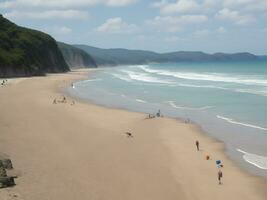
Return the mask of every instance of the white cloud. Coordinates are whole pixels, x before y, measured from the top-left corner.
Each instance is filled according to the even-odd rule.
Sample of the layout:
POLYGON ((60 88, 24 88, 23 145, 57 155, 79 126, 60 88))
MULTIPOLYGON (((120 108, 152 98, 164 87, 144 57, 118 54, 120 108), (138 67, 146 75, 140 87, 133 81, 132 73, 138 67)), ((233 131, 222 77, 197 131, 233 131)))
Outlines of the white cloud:
POLYGON ((221 34, 226 33, 226 29, 225 28, 221 26, 221 28, 220 26, 217 30, 216 28, 216 32, 221 34))
POLYGON ((183 15, 181 16, 174 17, 172 16, 158 16, 154 18, 155 19, 148 21, 152 24, 155 25, 163 23, 174 24, 178 24, 195 23, 201 23, 207 21, 208 18, 204 15, 183 15))
POLYGON ((106 0, 105 3, 106 5, 111 6, 124 6, 129 5, 137 1, 135 0, 106 0))
POLYGON ((14 10, 14 11, 9 12, 4 14, 5 17, 11 19, 53 19, 87 19, 88 17, 88 13, 84 11, 74 10, 54 10, 34 12, 27 12, 14 10))
POLYGON ((165 14, 166 15, 176 13, 187 13, 196 11, 200 6, 196 1, 192 0, 178 0, 177 2, 173 3, 164 3, 159 6, 161 14, 165 14))
POLYGON ((166 0, 162 0, 160 1, 154 2, 150 5, 153 7, 154 7, 158 8, 159 6, 159 8, 166 5, 167 3, 168 5, 168 1, 166 0))
POLYGON ((227 7, 229 7, 238 6, 250 3, 255 2, 255 0, 223 0, 223 5, 227 7))
POLYGON ((201 11, 205 12, 214 11, 215 11, 221 8, 222 4, 222 0, 204 0, 202 4, 201 5, 201 11))
POLYGON ((137 1, 135 0, 6 0, 1 3, 0 4, 0 8, 15 8, 15 9, 23 7, 28 7, 49 8, 54 8, 52 9, 59 8, 76 8, 80 7, 81 8, 85 6, 91 6, 99 4, 110 6, 124 6, 129 5, 137 1))
POLYGON ((233 22, 238 25, 246 25, 255 21, 255 18, 251 15, 245 15, 239 14, 241 13, 237 11, 233 11, 229 9, 225 8, 224 8, 217 13, 215 17, 222 20, 228 20, 233 22))
POLYGON ((148 25, 162 32, 178 32, 183 30, 186 26, 190 26, 192 24, 198 24, 206 22, 208 20, 207 16, 203 15, 183 15, 181 16, 158 16, 151 20, 147 20, 146 23, 148 25))
POLYGON ((266 13, 267 9, 267 1, 260 1, 260 2, 249 5, 245 7, 245 10, 250 11, 262 11, 266 13))
POLYGON ((151 7, 159 8, 161 14, 165 15, 178 14, 195 13, 193 14, 200 13, 204 13, 208 11, 214 10, 216 8, 221 4, 221 0, 204 0, 200 2, 196 0, 177 0, 174 2, 170 2, 166 0, 160 0, 162 1, 158 1, 151 4, 153 6, 151 7))
POLYGON ((267 11, 267 1, 265 0, 224 0, 223 2, 223 6, 227 8, 238 9, 246 11, 267 11))
POLYGON ((120 17, 115 17, 117 18, 113 18, 107 19, 105 23, 96 28, 96 31, 105 33, 118 34, 126 33, 128 34, 136 32, 138 28, 135 24, 128 24, 121 19, 120 17))

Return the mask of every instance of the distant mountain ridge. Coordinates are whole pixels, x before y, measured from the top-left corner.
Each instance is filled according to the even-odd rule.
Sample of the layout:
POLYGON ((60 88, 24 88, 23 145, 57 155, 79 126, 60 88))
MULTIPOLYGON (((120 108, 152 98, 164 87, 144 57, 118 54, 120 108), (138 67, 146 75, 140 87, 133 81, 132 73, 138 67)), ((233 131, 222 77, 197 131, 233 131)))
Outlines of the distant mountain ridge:
POLYGON ((56 41, 52 37, 47 34, 34 30, 18 26, 6 19, 1 15, 0 16, 0 77, 14 77, 23 76, 44 75, 45 73, 60 72, 65 72, 70 70, 64 59, 58 47, 56 41))
POLYGON ((152 60, 156 59, 158 56, 158 54, 151 51, 134 50, 122 49, 100 49, 102 48, 93 47, 85 45, 72 45, 78 48, 82 49, 92 56, 95 61, 96 61, 97 65, 110 65, 131 64, 142 64, 146 62, 150 62, 152 60))
POLYGON ((97 66, 97 65, 92 57, 87 53, 83 50, 67 44, 61 42, 57 42, 58 46, 62 53, 65 60, 70 68, 74 69, 75 68, 96 68, 97 66))
POLYGON ((236 53, 232 54, 222 53, 208 54, 203 52, 197 51, 181 51, 165 53, 157 53, 152 51, 136 50, 132 50, 119 48, 115 49, 103 49, 86 45, 72 45, 78 48, 82 49, 92 56, 92 57, 98 65, 114 65, 114 66, 123 64, 127 65, 132 64, 143 64, 157 62, 157 63, 170 62, 193 62, 216 61, 250 61, 260 59, 260 57, 250 53, 245 52, 241 53, 236 53))

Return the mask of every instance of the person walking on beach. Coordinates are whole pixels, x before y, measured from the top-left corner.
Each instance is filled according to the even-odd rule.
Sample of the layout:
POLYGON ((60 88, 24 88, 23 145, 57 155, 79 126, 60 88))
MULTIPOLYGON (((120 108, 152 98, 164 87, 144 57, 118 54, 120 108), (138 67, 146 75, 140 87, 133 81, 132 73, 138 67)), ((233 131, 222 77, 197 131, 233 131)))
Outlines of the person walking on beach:
POLYGON ((158 116, 156 117, 161 117, 161 111, 159 109, 156 115, 158 116))
POLYGON ((218 179, 220 186, 222 184, 221 180, 223 176, 223 174, 221 170, 219 170, 218 173, 218 179))
POLYGON ((196 143, 197 151, 199 151, 199 141, 197 139, 196 143))

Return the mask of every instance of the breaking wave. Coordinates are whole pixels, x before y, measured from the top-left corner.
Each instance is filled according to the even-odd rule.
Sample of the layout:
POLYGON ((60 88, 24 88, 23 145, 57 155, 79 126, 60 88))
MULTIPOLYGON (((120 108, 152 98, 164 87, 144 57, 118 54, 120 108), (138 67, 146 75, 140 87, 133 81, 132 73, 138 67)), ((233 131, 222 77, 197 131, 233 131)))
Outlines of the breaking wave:
POLYGON ((236 121, 230 118, 222 117, 224 116, 217 115, 217 118, 224 120, 230 123, 239 125, 248 127, 258 129, 267 131, 267 128, 258 126, 256 125, 249 124, 236 121))
POLYGON ((214 107, 211 106, 207 106, 195 108, 193 107, 180 106, 176 105, 174 101, 167 101, 168 104, 174 108, 178 109, 189 110, 206 110, 214 107))
POLYGON ((136 99, 137 102, 144 103, 148 103, 144 100, 140 99, 136 99))
POLYGON ((244 155, 243 154, 243 159, 247 162, 261 169, 265 169, 266 171, 267 167, 267 157, 262 156, 246 152, 240 149, 235 149, 239 152, 243 153, 244 155))
POLYGON ((234 76, 230 77, 229 74, 217 73, 207 73, 205 74, 201 73, 185 72, 181 72, 164 70, 152 69, 147 66, 137 66, 145 72, 157 74, 159 75, 170 76, 181 79, 193 80, 202 81, 224 82, 229 83, 233 83, 249 85, 254 85, 267 86, 267 80, 265 79, 255 79, 259 77, 249 76, 234 76))
MULTIPOLYGON (((124 79, 136 80, 139 81, 151 83, 158 83, 165 84, 169 84, 174 83, 169 80, 161 79, 160 79, 156 77, 151 76, 147 73, 143 73, 137 72, 126 70, 122 70, 120 71, 124 73, 128 76, 124 76, 122 75, 124 79)), ((120 78, 122 79, 121 76, 120 78)))

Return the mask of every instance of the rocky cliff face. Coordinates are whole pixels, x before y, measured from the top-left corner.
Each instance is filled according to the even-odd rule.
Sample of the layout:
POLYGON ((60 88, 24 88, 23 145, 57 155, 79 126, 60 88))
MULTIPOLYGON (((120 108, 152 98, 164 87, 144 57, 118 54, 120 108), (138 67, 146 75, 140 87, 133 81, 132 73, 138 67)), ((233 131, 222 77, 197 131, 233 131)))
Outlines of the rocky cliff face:
POLYGON ((80 49, 64 43, 58 42, 58 45, 62 53, 65 60, 71 69, 72 68, 96 68, 97 66, 93 58, 87 53, 83 50, 80 49))
POLYGON ((50 36, 44 33, 37 31, 21 27, 11 22, 0 15, 0 77, 12 77, 27 76, 44 75, 45 73, 64 72, 68 71, 69 68, 64 59, 62 54, 57 45, 56 41, 50 36))

